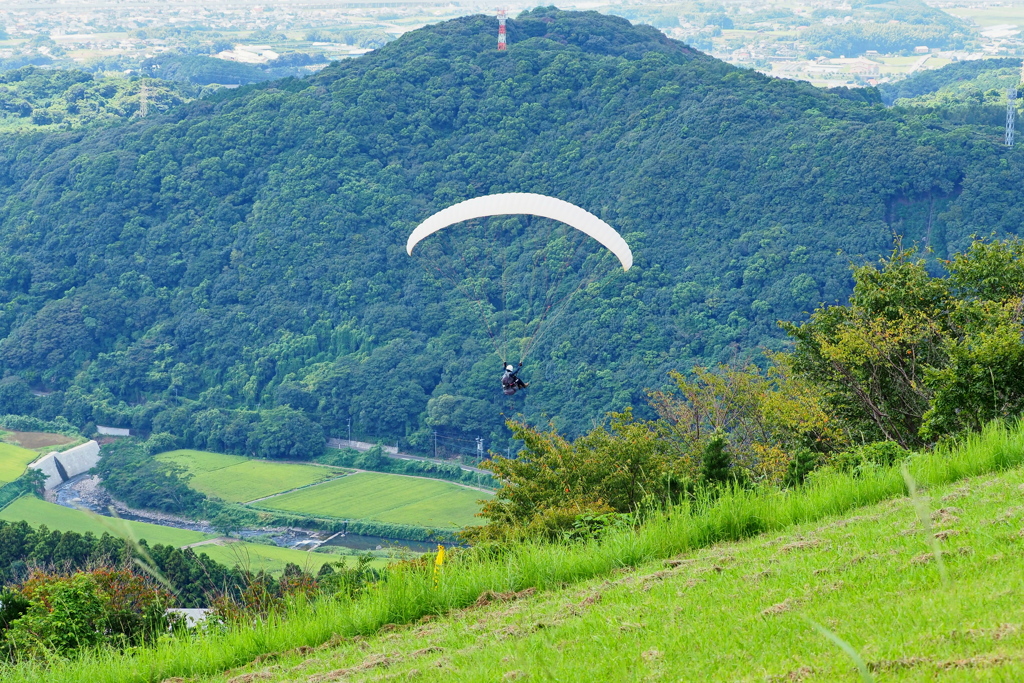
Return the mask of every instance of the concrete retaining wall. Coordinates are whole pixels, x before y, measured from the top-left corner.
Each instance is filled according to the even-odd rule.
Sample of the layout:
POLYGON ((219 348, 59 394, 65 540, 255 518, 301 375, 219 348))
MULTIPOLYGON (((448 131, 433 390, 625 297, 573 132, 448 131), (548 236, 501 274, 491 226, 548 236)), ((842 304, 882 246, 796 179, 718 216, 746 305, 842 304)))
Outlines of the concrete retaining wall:
POLYGON ((62 452, 51 452, 28 466, 43 472, 47 477, 44 485, 46 490, 51 490, 68 479, 86 472, 96 465, 100 458, 100 451, 99 444, 93 440, 62 452))
POLYGON ((119 428, 103 426, 98 425, 96 428, 98 433, 102 435, 113 436, 130 436, 130 430, 125 428, 119 428))

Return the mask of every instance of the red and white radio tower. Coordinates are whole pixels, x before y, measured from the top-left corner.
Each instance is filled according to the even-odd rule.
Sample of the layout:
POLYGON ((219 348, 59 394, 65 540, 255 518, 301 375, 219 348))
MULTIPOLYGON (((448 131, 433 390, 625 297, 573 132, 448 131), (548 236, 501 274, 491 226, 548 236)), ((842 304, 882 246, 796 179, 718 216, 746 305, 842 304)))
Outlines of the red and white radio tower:
POLYGON ((497 16, 499 24, 498 33, 498 42, 497 49, 503 52, 506 48, 506 23, 507 13, 506 9, 503 8, 498 10, 497 16))

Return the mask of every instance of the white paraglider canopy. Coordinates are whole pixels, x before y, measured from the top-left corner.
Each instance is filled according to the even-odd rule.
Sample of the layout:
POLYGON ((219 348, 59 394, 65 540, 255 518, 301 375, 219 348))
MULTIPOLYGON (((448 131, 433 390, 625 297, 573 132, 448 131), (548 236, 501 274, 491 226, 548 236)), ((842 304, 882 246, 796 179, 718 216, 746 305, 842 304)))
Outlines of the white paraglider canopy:
POLYGON ((627 243, 611 226, 586 210, 560 199, 533 193, 504 193, 473 198, 451 206, 432 215, 415 228, 407 242, 407 253, 411 255, 415 246, 426 237, 453 224, 477 218, 500 215, 517 215, 526 214, 552 219, 568 225, 592 237, 614 254, 620 261, 625 272, 633 265, 633 255, 627 243))

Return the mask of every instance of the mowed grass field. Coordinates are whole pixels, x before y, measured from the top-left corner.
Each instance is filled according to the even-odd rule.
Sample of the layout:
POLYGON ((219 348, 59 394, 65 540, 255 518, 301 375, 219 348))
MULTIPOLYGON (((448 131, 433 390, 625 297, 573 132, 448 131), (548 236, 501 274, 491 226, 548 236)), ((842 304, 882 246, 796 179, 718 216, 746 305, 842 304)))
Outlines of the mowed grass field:
POLYGON ((98 536, 105 532, 120 536, 129 536, 139 539, 146 539, 150 545, 163 544, 178 547, 212 538, 211 534, 140 522, 119 519, 90 514, 79 510, 68 508, 27 495, 19 498, 0 511, 0 519, 8 521, 17 521, 24 520, 33 526, 46 525, 50 530, 71 531, 82 533, 91 532, 98 536))
POLYGON ((259 506, 271 509, 347 519, 373 520, 390 523, 443 528, 462 527, 481 522, 473 516, 479 511, 478 499, 490 498, 490 494, 444 481, 372 472, 358 472, 319 485, 260 501, 259 506))
POLYGON ((158 459, 180 465, 193 475, 188 485, 204 494, 230 502, 242 503, 329 479, 343 474, 345 470, 319 466, 275 462, 239 456, 193 450, 176 450, 156 455, 158 459))
POLYGON ((255 543, 235 542, 221 545, 213 544, 205 544, 192 549, 198 554, 205 554, 215 561, 230 567, 235 565, 253 571, 265 570, 274 573, 282 572, 287 563, 294 563, 304 570, 316 574, 324 563, 340 561, 341 558, 322 553, 311 552, 255 543))
POLYGON ((0 486, 15 480, 24 473, 27 465, 39 457, 39 453, 16 445, 0 442, 0 486))
MULTIPOLYGON (((0 512, 0 519, 7 521, 25 521, 34 526, 45 524, 49 529, 82 533, 91 532, 100 537, 104 532, 118 536, 145 539, 150 546, 161 544, 179 547, 215 538, 212 534, 95 515, 50 503, 31 496, 22 496, 0 512)), ((196 554, 206 553, 212 560, 230 566, 237 566, 255 571, 263 570, 278 574, 289 562, 316 573, 324 563, 342 561, 341 557, 255 543, 235 542, 222 545, 206 544, 195 547, 196 554)), ((375 566, 386 566, 387 560, 376 561, 375 566)))

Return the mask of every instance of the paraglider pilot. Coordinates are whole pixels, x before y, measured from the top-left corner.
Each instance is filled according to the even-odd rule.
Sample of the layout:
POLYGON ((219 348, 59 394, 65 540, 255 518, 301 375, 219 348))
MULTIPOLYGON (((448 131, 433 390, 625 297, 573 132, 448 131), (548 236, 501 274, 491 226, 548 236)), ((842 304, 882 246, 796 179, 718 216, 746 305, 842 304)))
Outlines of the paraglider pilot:
POLYGON ((518 373, 522 368, 522 361, 517 369, 510 364, 506 364, 503 360, 503 365, 504 373, 501 379, 501 383, 504 395, 513 395, 517 390, 527 388, 528 384, 518 377, 518 373))

